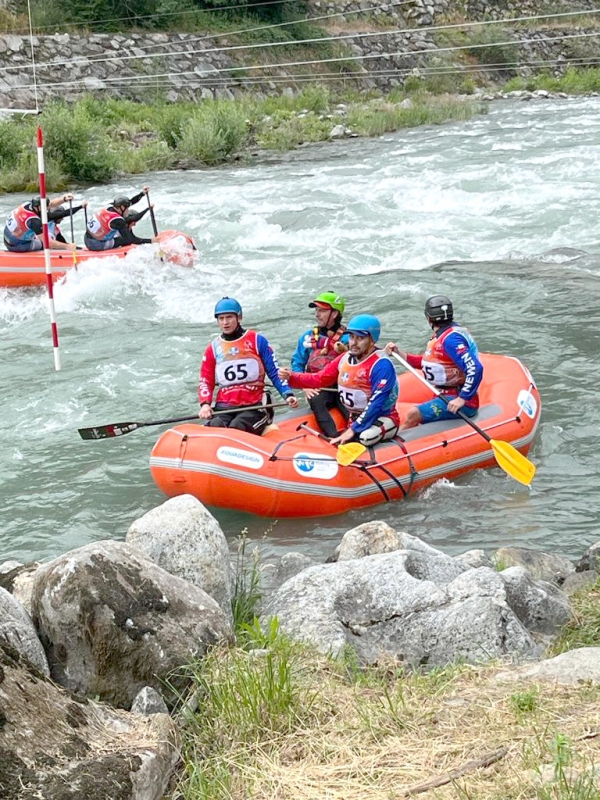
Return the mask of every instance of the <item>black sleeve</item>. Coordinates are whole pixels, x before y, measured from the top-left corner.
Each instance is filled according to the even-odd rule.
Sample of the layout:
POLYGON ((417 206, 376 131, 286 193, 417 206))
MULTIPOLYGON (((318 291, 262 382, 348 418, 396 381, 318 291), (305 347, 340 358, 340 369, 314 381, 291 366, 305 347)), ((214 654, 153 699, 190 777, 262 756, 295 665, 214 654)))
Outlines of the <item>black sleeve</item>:
POLYGON ((131 212, 126 214, 125 219, 128 224, 135 223, 139 222, 150 209, 148 207, 139 212, 131 212))
POLYGON ((27 223, 28 227, 37 235, 41 235, 43 231, 43 227, 41 219, 37 217, 30 219, 27 223))
POLYGON ((126 220, 122 218, 111 220, 110 226, 112 230, 116 230, 119 236, 120 240, 128 244, 142 244, 151 243, 151 239, 137 237, 128 227, 126 220))
MULTIPOLYGON (((71 216, 71 209, 66 209, 61 206, 48 212, 48 220, 50 221, 59 222, 67 217, 71 216)), ((72 207, 72 213, 73 215, 82 209, 83 205, 72 207)))
POLYGON ((130 201, 131 205, 134 205, 139 202, 142 198, 146 196, 144 192, 143 191, 131 198, 130 197, 130 201))

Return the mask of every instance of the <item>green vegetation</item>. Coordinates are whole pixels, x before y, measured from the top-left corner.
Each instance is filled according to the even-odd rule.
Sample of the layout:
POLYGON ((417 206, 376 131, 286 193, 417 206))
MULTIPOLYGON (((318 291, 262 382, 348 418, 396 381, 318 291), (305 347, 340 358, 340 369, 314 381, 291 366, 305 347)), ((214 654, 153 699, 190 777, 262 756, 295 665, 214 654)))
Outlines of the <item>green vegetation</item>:
MULTIPOLYGON (((220 10, 218 14, 212 13, 224 6, 238 5, 246 12, 246 23, 249 14, 266 21, 274 23, 302 18, 306 13, 305 0, 290 0, 284 3, 261 4, 259 0, 249 0, 233 3, 228 0, 138 0, 134 3, 124 3, 117 0, 45 0, 32 3, 33 24, 36 29, 58 28, 76 25, 83 29, 88 28, 94 31, 119 31, 133 28, 156 30, 197 30, 205 25, 208 20, 217 18, 227 20, 231 12, 220 10)), ((15 5, 19 16, 24 18, 27 12, 27 3, 23 0, 16 0, 15 5)), ((236 17, 241 15, 237 9, 236 17)))
POLYGON ((527 78, 516 77, 510 80, 503 88, 507 92, 521 90, 535 91, 540 89, 553 92, 562 92, 574 95, 585 94, 600 91, 600 68, 589 68, 585 69, 569 67, 563 76, 558 77, 545 73, 538 74, 527 78))
MULTIPOLYGON (((334 98, 325 86, 308 86, 292 98, 283 96, 258 100, 249 96, 240 100, 209 100, 198 103, 167 103, 163 101, 148 104, 112 99, 101 101, 89 96, 72 105, 56 102, 47 104, 41 116, 47 151, 47 183, 49 191, 59 191, 74 184, 110 182, 115 176, 165 169, 211 166, 247 157, 257 148, 284 151, 306 142, 326 141, 334 125, 341 123, 359 135, 370 136, 419 124, 438 124, 449 119, 465 119, 483 110, 477 103, 419 93, 413 95, 409 109, 388 99, 348 103, 347 116, 333 113, 339 97, 334 98)), ((0 191, 32 190, 38 181, 34 134, 39 120, 28 117, 0 121, 0 191)), ((396 92, 393 97, 400 101, 400 94, 396 92)))
POLYGON ((565 626, 561 634, 551 647, 550 654, 555 655, 581 647, 600 647, 600 578, 593 586, 583 588, 571 597, 571 602, 573 613, 573 620, 565 626))

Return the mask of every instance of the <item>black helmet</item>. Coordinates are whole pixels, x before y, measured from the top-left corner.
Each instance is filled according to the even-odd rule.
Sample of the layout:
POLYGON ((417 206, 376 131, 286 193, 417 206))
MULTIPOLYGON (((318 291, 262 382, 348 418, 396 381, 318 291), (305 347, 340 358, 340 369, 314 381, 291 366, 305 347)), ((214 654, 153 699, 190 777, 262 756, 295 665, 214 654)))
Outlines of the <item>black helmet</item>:
POLYGON ((425 307, 425 315, 430 322, 449 322, 453 321, 453 306, 451 300, 445 296, 438 295, 429 298, 426 302, 425 307))
POLYGON ((122 196, 118 196, 114 198, 113 203, 112 202, 113 207, 123 207, 127 210, 131 205, 130 199, 123 195, 122 196))
MULTIPOLYGON (((38 194, 38 196, 33 197, 30 202, 30 204, 33 210, 37 210, 35 209, 41 210, 41 198, 38 194)), ((48 209, 49 203, 49 201, 46 197, 46 206, 48 209)))

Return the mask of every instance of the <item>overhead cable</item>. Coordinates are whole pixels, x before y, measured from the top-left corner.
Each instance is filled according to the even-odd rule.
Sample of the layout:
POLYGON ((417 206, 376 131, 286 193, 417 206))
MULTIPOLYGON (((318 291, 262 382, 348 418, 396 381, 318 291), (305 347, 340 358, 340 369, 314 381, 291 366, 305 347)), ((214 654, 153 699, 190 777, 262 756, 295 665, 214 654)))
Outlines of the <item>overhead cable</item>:
MULTIPOLYGON (((316 59, 269 64, 261 64, 237 66, 233 66, 226 68, 213 68, 205 71, 211 75, 226 73, 230 74, 240 71, 266 70, 323 64, 355 62, 378 59, 382 60, 426 54, 435 54, 465 50, 470 51, 494 47, 513 46, 522 44, 541 43, 587 38, 600 35, 600 30, 591 33, 573 34, 567 34, 555 37, 528 38, 489 43, 471 44, 460 45, 437 48, 433 51, 429 48, 411 51, 400 51, 388 53, 373 53, 351 56, 341 56, 324 59, 316 59)), ((84 82, 84 78, 75 80, 47 82, 38 86, 48 88, 63 86, 73 86, 84 82)), ((176 77, 199 74, 194 70, 186 70, 177 72, 171 71, 159 73, 149 77, 176 77)), ((105 78, 101 80, 105 84, 110 84, 122 80, 122 76, 114 78, 105 78)), ((480 65, 483 70, 486 65, 480 65)), ((29 88, 21 86, 16 88, 29 88)))
MULTIPOLYGON (((352 40, 395 35, 422 33, 424 29, 415 28, 347 34, 336 36, 260 44, 235 45, 187 51, 176 51, 141 55, 118 56, 106 58, 92 59, 87 58, 38 63, 38 69, 44 67, 55 68, 59 66, 68 66, 97 64, 156 58, 163 58, 170 55, 206 55, 243 50, 252 50, 256 49, 267 50, 275 47, 322 43, 331 41, 340 42, 350 39, 352 40)), ((426 29, 427 33, 452 30, 459 28, 507 24, 544 19, 553 19, 583 15, 600 15, 600 9, 552 14, 544 14, 497 20, 477 21, 438 26, 431 26, 426 29)), ((301 64, 327 63, 332 61, 353 60, 376 57, 369 55, 365 56, 348 57, 300 62, 292 62, 292 65, 301 64)), ((467 45, 472 48, 518 43, 510 41, 467 45)), ((27 69, 26 65, 0 68, 0 72, 27 69)), ((439 52, 465 48, 461 45, 453 48, 434 48, 439 52)), ((242 67, 232 67, 231 70, 240 69, 253 69, 258 67, 251 65, 242 67)), ((410 51, 414 54, 424 51, 410 51)), ((567 34, 564 38, 570 38, 567 34)), ((431 52, 430 48, 425 52, 431 52)))

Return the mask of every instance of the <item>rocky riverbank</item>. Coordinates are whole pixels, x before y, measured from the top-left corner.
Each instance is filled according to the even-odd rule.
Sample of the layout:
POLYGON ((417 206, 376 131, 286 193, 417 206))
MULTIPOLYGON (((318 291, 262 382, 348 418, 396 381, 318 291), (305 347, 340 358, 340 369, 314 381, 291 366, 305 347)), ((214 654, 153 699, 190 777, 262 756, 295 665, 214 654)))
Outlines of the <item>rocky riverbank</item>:
MULTIPOLYGON (((600 541, 588 549, 576 565, 562 556, 515 548, 471 552, 452 558, 412 535, 380 522, 366 523, 346 533, 326 564, 317 564, 302 554, 288 553, 281 560, 261 600, 255 572, 232 562, 225 536, 213 516, 191 495, 169 500, 132 524, 123 542, 107 541, 90 544, 43 564, 24 566, 10 561, 0 565, 0 784, 8 800, 33 796, 69 798, 161 800, 178 756, 180 737, 203 736, 202 729, 220 724, 205 709, 199 718, 193 712, 204 696, 198 683, 203 664, 213 663, 221 679, 234 683, 240 664, 230 654, 240 651, 247 677, 251 653, 268 672, 273 657, 281 658, 281 641, 296 642, 305 662, 304 669, 352 663, 365 677, 385 666, 397 676, 488 663, 507 675, 500 682, 528 680, 570 685, 584 679, 592 687, 600 686, 598 647, 578 649, 548 660, 547 654, 573 622, 572 593, 596 590, 600 541)), ((292 709, 291 671, 284 680, 281 673, 263 700, 265 721, 272 701, 283 715, 292 709)), ((253 700, 236 692, 233 699, 239 711, 253 700)), ((588 703, 597 716, 600 706, 596 689, 588 703)), ((593 635, 586 643, 600 645, 593 635)))

